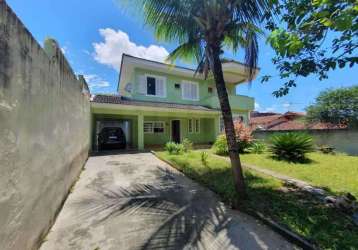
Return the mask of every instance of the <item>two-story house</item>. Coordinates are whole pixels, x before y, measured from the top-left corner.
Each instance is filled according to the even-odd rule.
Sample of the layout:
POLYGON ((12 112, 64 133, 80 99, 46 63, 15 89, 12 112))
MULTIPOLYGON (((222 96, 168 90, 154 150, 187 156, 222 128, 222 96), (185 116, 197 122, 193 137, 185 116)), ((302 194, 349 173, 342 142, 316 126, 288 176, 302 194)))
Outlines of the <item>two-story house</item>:
MULTIPOLYGON (((222 129, 220 106, 213 77, 209 75, 207 79, 196 73, 193 69, 166 64, 139 58, 123 54, 118 85, 118 95, 96 95, 92 97, 91 102, 93 132, 92 139, 95 150, 98 145, 98 135, 103 128, 110 126, 120 127, 125 135, 127 147, 142 149, 151 145, 163 145, 169 141, 181 142, 185 137, 197 144, 207 144, 213 142, 222 129)), ((234 61, 225 61, 223 65, 224 76, 234 119, 239 119, 248 124, 249 114, 254 108, 254 99, 246 96, 236 95, 236 85, 247 81, 247 76, 245 65, 234 61)))

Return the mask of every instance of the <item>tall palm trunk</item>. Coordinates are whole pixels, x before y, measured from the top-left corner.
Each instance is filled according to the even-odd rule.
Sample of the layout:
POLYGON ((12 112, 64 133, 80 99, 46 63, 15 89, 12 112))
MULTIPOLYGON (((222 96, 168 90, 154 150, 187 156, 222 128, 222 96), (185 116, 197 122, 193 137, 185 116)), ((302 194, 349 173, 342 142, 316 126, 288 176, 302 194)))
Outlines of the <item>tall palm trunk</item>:
POLYGON ((223 119, 225 128, 225 132, 228 144, 229 155, 231 163, 235 184, 236 191, 237 191, 241 199, 246 199, 246 193, 244 180, 242 168, 239 153, 239 149, 236 137, 233 120, 232 119, 232 114, 227 92, 224 79, 222 68, 222 64, 220 58, 220 53, 221 49, 220 46, 214 45, 210 47, 211 66, 215 81, 223 119))

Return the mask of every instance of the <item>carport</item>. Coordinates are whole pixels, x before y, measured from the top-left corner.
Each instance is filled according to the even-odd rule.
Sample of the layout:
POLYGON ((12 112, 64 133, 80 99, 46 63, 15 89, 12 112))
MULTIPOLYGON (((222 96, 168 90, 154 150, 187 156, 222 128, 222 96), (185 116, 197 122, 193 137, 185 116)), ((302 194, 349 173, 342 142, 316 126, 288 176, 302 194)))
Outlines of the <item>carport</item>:
POLYGON ((126 115, 106 114, 92 114, 92 130, 91 128, 92 134, 92 151, 99 151, 99 147, 98 138, 99 134, 103 128, 108 127, 112 127, 121 128, 125 136, 126 140, 126 149, 137 148, 136 137, 136 132, 135 134, 137 123, 137 117, 135 116, 126 115))

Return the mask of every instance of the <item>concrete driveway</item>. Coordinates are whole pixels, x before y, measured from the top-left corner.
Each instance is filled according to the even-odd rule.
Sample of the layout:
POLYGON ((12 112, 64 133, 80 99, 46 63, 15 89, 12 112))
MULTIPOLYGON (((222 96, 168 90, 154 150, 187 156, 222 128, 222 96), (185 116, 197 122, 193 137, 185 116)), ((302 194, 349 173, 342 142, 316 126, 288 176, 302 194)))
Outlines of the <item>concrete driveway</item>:
POLYGON ((53 227, 42 246, 41 250, 68 250, 79 249, 83 250, 128 249, 247 249, 292 249, 296 248, 280 236, 248 215, 227 208, 219 201, 215 194, 187 178, 149 153, 137 153, 90 157, 73 191, 69 196, 53 227))

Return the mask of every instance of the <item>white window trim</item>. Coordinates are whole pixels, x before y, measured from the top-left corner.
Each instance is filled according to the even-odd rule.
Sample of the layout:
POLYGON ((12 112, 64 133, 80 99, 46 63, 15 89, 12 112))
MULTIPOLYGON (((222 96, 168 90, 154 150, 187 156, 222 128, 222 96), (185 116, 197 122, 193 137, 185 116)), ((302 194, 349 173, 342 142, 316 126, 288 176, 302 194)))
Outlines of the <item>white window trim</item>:
POLYGON ((146 134, 164 134, 165 132, 165 122, 163 121, 144 121, 143 124, 143 133, 146 134), (154 124, 156 123, 161 123, 163 126, 163 132, 159 132, 155 133, 154 130, 154 124), (144 123, 151 123, 152 125, 152 130, 149 132, 145 132, 144 129, 144 123))
POLYGON ((166 77, 162 76, 147 74, 143 75, 145 76, 146 86, 146 94, 144 95, 151 97, 155 97, 166 98, 167 96, 166 79, 166 77), (164 84, 164 91, 163 89, 164 94, 163 96, 159 95, 152 95, 148 94, 147 83, 147 79, 149 77, 157 79, 155 80, 159 79, 162 79, 164 84))
POLYGON ((200 119, 192 118, 194 119, 188 119, 188 133, 191 134, 199 134, 200 132, 200 119), (189 126, 191 125, 189 125, 192 120, 192 129, 191 133, 189 130, 189 126), (196 128, 195 124, 197 120, 198 122, 198 129, 196 132, 196 128))
POLYGON ((182 80, 181 82, 182 98, 183 100, 198 101, 199 101, 200 98, 198 97, 200 96, 199 91, 200 91, 198 82, 197 82, 182 80), (184 97, 184 89, 183 84, 186 84, 184 83, 194 84, 196 86, 197 90, 197 94, 196 98, 193 99, 184 97))

